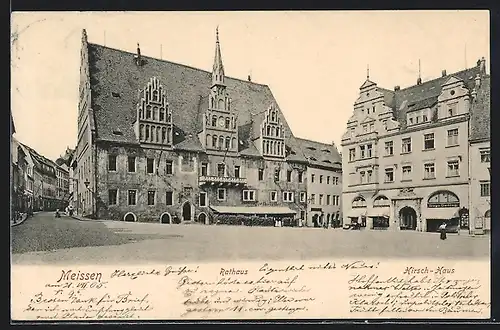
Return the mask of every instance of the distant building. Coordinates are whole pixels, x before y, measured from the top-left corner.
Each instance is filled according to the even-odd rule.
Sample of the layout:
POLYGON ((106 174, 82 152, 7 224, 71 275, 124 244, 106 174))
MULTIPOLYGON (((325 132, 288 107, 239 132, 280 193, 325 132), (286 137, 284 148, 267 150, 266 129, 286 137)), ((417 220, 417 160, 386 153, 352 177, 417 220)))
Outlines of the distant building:
MULTIPOLYGON (((433 231, 444 221, 448 221, 450 230, 469 229, 468 218, 471 198, 483 202, 486 198, 479 197, 480 181, 489 179, 484 170, 471 174, 469 170, 469 154, 472 148, 483 148, 486 144, 476 146, 475 141, 484 141, 484 136, 478 139, 469 132, 478 121, 485 125, 489 118, 477 117, 477 111, 487 106, 489 114, 489 79, 483 58, 472 68, 449 74, 443 71, 441 77, 424 82, 419 78, 416 85, 402 89, 398 86, 392 90, 379 87, 368 78, 360 88, 359 97, 354 104, 354 112, 347 124, 347 129, 342 139, 343 169, 343 215, 350 222, 357 222, 368 229, 381 229, 433 231), (470 191, 469 186, 469 176, 478 181, 470 191)), ((470 215, 486 214, 484 205, 470 215)), ((473 160, 480 161, 479 150, 473 160)), ((486 195, 486 184, 483 191, 486 195)))
MULTIPOLYGON (((202 223, 238 223, 274 225, 280 219, 283 225, 298 225, 307 219, 307 171, 310 163, 304 154, 301 140, 294 136, 269 87, 255 82, 227 77, 223 66, 218 32, 212 72, 144 56, 138 45, 136 54, 89 43, 84 29, 82 36, 78 133, 78 143, 73 161, 77 186, 72 189, 79 195, 77 203, 85 215, 130 221, 173 223, 196 221, 202 223)), ((326 172, 333 172, 335 164, 331 165, 326 172)))

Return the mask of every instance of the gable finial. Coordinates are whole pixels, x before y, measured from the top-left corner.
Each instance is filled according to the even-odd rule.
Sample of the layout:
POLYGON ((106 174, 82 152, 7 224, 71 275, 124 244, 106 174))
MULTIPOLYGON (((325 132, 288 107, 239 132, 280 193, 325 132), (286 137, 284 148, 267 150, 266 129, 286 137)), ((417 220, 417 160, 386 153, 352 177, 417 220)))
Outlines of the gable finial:
POLYGON ((217 24, 216 31, 216 43, 219 43, 219 27, 217 24))
POLYGON ((367 64, 367 80, 369 80, 369 64, 367 64))

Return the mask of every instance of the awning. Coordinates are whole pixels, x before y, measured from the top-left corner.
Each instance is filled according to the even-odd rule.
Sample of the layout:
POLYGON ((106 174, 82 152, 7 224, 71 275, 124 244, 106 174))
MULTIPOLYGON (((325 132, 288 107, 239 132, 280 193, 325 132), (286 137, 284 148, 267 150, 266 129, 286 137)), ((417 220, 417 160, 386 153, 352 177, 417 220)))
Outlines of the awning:
POLYGON ((459 212, 458 214, 459 209, 458 207, 455 207, 451 208, 428 208, 425 213, 427 219, 436 219, 447 220, 453 218, 459 217, 459 212))
POLYGON ((389 218, 390 216, 390 207, 381 207, 377 208, 373 208, 375 209, 369 211, 368 214, 369 217, 384 217, 389 218))
POLYGON ((295 214, 297 212, 287 207, 258 206, 211 206, 211 209, 218 213, 233 214, 271 214, 275 215, 282 214, 295 214))
POLYGON ((351 218, 358 218, 358 217, 366 214, 367 209, 365 208, 354 208, 348 213, 348 217, 351 218))

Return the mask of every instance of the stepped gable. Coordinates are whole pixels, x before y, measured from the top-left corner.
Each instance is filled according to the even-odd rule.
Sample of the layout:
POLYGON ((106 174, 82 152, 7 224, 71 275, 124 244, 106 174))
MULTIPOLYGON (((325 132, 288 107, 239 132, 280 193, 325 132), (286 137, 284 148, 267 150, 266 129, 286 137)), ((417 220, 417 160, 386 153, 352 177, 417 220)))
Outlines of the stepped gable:
MULTIPOLYGON (((132 125, 136 119, 136 113, 138 98, 138 92, 147 84, 151 77, 157 77, 166 91, 167 101, 171 110, 174 128, 174 146, 181 143, 190 136, 196 136, 201 131, 203 117, 208 104, 208 97, 212 81, 211 72, 168 61, 148 57, 141 54, 142 62, 140 66, 135 64, 134 53, 123 51, 92 43, 88 43, 90 76, 92 97, 92 107, 95 118, 97 140, 134 144, 138 144, 132 125), (119 130, 120 134, 114 133, 119 130)), ((232 100, 231 107, 237 111, 239 129, 249 124, 251 131, 247 129, 242 129, 246 134, 240 134, 239 151, 246 150, 242 147, 252 148, 250 139, 258 137, 260 123, 264 116, 263 112, 273 103, 278 104, 268 86, 225 76, 225 82, 229 94, 232 100)), ((288 136, 286 143, 294 138, 287 123, 283 120, 286 132, 288 136)), ((183 148, 189 147, 193 143, 183 143, 183 148)), ((193 147, 198 150, 198 145, 193 147)))

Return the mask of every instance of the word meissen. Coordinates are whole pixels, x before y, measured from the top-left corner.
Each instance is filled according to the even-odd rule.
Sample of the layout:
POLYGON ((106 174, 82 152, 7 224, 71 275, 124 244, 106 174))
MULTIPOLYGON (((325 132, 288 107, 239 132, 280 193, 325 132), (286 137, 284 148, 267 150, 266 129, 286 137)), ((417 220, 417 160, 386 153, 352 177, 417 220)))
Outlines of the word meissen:
POLYGON ((102 277, 102 273, 98 273, 82 272, 81 271, 75 272, 71 270, 66 271, 62 270, 62 272, 61 276, 57 282, 66 281, 70 280, 73 281, 81 281, 94 280, 100 282, 102 277))

